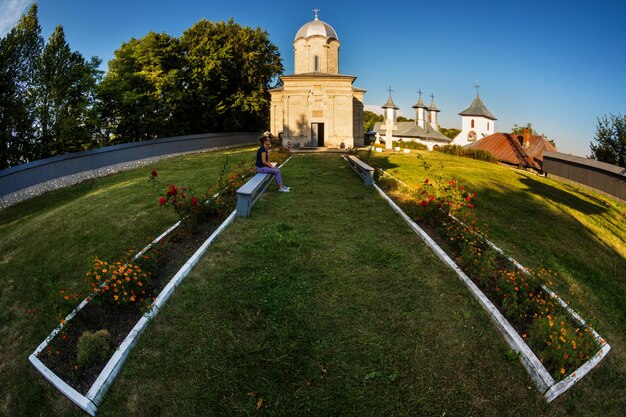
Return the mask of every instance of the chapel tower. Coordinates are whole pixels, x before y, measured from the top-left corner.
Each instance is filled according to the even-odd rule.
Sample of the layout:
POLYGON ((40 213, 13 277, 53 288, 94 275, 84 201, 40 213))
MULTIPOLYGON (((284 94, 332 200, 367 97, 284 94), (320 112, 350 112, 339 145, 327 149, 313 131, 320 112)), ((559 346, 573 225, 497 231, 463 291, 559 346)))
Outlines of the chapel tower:
POLYGON ((459 113, 462 118, 462 127, 461 131, 454 139, 451 144, 463 146, 481 139, 494 133, 495 129, 495 122, 496 118, 486 107, 482 101, 478 93, 478 89, 480 86, 477 81, 475 87, 477 91, 475 98, 467 109, 459 113))
POLYGON ((339 52, 340 42, 337 34, 331 26, 318 18, 319 9, 314 9, 314 19, 301 27, 296 33, 293 44, 294 52, 294 74, 279 77, 283 86, 269 90, 271 96, 270 113, 270 131, 275 136, 281 136, 283 145, 296 149, 312 147, 345 148, 363 146, 363 99, 365 90, 352 86, 357 77, 339 74, 339 52))

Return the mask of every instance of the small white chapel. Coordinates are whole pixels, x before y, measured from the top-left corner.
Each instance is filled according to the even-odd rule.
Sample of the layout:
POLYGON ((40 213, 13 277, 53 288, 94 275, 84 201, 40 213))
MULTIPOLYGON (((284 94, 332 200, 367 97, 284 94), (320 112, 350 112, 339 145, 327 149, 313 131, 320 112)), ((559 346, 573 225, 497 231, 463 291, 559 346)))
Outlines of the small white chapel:
POLYGON ((470 144, 495 133, 495 122, 496 118, 486 107, 479 96, 478 89, 480 86, 476 81, 476 96, 468 108, 459 113, 462 120, 462 127, 461 131, 454 139, 451 144, 463 146, 470 144))

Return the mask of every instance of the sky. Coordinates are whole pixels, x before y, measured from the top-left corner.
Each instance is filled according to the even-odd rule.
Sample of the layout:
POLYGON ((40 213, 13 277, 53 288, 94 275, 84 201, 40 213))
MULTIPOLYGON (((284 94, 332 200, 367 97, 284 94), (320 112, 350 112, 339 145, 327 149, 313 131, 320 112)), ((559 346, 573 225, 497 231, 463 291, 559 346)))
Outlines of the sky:
MULTIPOLYGON (((399 0, 392 2, 321 0, 308 1, 240 0, 222 1, 166 0, 39 0, 39 20, 45 40, 61 24, 70 47, 87 58, 95 55, 103 60, 102 69, 107 70, 107 63, 123 43, 151 32, 163 32, 177 37, 202 18, 213 22, 232 19, 239 24, 266 30, 271 41, 279 48, 286 74, 293 74, 293 39, 299 28, 314 18, 313 8, 319 9, 319 19, 334 27, 340 42, 339 73, 356 76, 355 86, 365 89, 365 108, 379 113, 392 88, 393 99, 403 116, 415 117, 413 106, 417 101, 419 89, 424 93, 423 100, 429 105, 433 93, 438 109, 440 126, 448 128, 461 128, 461 118, 458 114, 470 105, 476 94, 475 83, 480 83, 479 94, 486 107, 496 116, 495 130, 508 133, 513 126, 531 123, 537 132, 555 140, 559 151, 581 156, 590 155, 589 145, 595 135, 599 117, 626 112, 626 0, 529 0, 523 1, 399 0)), ((0 36, 4 36, 33 2, 28 0, 0 0, 0 36)))

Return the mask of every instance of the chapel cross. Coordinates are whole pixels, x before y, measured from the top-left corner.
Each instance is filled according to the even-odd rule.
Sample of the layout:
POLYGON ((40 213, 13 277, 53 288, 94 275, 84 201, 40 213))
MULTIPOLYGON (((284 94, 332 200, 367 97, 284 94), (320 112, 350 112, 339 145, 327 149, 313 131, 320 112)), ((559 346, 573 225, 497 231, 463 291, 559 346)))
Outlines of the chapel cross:
POLYGON ((420 88, 417 92, 418 92, 419 96, 420 99, 422 95, 423 94, 420 88))
POLYGON ((391 92, 395 91, 391 89, 391 86, 388 86, 390 87, 386 90, 388 91, 390 96, 391 96, 391 92))
POLYGON ((478 82, 478 80, 477 80, 475 85, 474 87, 476 88, 477 92, 477 96, 479 96, 478 90, 480 86, 478 82))
POLYGON ((313 10, 315 14, 315 20, 318 20, 318 11, 319 13, 320 9, 315 8, 317 9, 313 9, 313 10))
POLYGON ((430 96, 431 97, 431 101, 434 101, 435 96, 434 95, 432 92, 430 96))

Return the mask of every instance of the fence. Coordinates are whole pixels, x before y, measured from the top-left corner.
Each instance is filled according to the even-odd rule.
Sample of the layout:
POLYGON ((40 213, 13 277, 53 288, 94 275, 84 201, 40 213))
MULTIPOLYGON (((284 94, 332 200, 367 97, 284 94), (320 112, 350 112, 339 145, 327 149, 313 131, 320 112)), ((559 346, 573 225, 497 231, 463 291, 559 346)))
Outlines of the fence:
POLYGON ((256 142, 257 133, 208 133, 166 138, 122 144, 85 151, 67 154, 31 162, 0 171, 0 197, 42 183, 62 177, 113 165, 155 157, 215 148, 250 144, 256 142))
POLYGON ((594 160, 556 152, 544 152, 543 157, 543 170, 547 173, 549 177, 554 177, 558 180, 563 180, 570 181, 590 187, 594 189, 626 201, 626 169, 618 166, 594 160))

